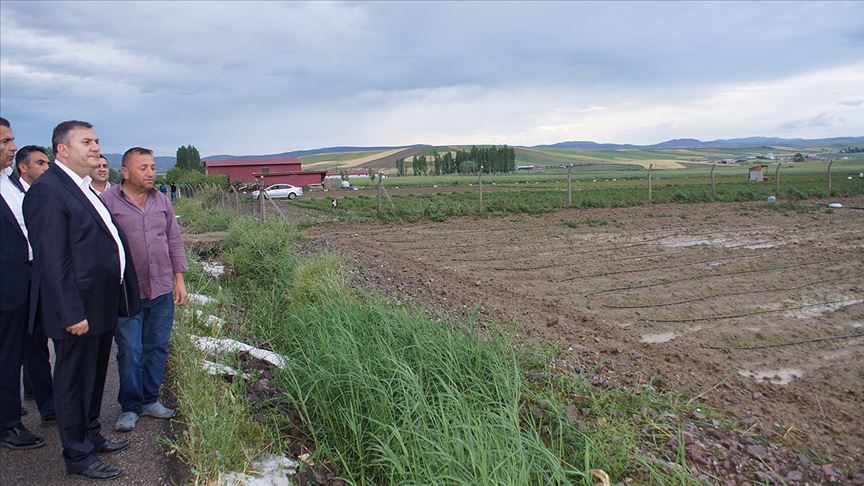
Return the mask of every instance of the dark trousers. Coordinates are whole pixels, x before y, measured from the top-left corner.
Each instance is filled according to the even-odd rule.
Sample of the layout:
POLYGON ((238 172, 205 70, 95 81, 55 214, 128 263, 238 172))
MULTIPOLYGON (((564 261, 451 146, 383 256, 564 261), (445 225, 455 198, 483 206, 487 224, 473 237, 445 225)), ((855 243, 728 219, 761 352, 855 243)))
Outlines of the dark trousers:
POLYGON ((103 393, 113 337, 111 332, 93 336, 89 335, 54 340, 56 359, 54 373, 54 396, 57 403, 62 404, 57 408, 58 430, 63 450, 63 458, 66 465, 67 473, 78 473, 99 460, 94 450, 105 442, 99 421, 103 393))
POLYGON ((28 312, 26 303, 15 310, 0 311, 0 431, 17 426, 20 422, 21 406, 20 386, 21 374, 21 368, 24 356, 24 349, 28 312))
POLYGON ((36 402, 40 415, 44 419, 56 415, 53 393, 52 373, 51 369, 48 342, 41 325, 37 320, 32 336, 26 336, 26 348, 24 360, 24 379, 29 385, 36 402))

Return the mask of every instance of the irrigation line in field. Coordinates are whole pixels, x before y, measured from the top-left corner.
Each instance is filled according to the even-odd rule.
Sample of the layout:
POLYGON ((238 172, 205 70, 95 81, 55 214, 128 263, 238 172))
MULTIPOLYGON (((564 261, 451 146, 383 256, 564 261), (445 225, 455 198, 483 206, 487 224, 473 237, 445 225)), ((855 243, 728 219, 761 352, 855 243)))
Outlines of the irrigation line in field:
POLYGON ((835 340, 840 340, 858 338, 864 337, 864 333, 858 333, 860 334, 855 334, 840 336, 836 336, 817 338, 774 344, 747 346, 709 346, 703 345, 702 347, 706 349, 721 350, 751 350, 772 348, 789 346, 835 340))
POLYGON ((643 322, 662 323, 673 323, 696 322, 715 320, 731 319, 771 313, 780 313, 794 310, 798 310, 810 307, 848 302, 848 298, 843 300, 824 302, 780 309, 775 309, 754 311, 746 313, 694 318, 666 319, 649 319, 643 318, 639 320, 643 322))
POLYGON ((574 280, 581 278, 589 278, 598 277, 621 274, 642 272, 656 270, 660 270, 678 268, 702 264, 741 259, 748 259, 760 257, 764 257, 764 255, 740 255, 716 259, 699 261, 673 265, 663 266, 659 266, 637 269, 625 270, 592 274, 578 275, 559 280, 555 283, 561 283, 574 280))
POLYGON ((843 278, 830 278, 804 283, 806 284, 790 287, 780 287, 752 290, 748 290, 733 292, 714 294, 701 297, 662 303, 650 304, 626 305, 613 305, 603 304, 603 307, 611 309, 631 309, 661 307, 695 302, 719 297, 723 297, 768 292, 797 290, 806 287, 822 283, 831 282, 841 282, 861 278, 860 274, 843 278))
POLYGON ((631 290, 663 286, 685 281, 697 280, 707 278, 756 273, 815 265, 837 263, 841 263, 854 260, 860 260, 860 257, 852 257, 848 258, 831 260, 825 260, 807 263, 800 263, 764 268, 743 270, 731 272, 724 272, 686 277, 666 281, 640 285, 604 289, 584 294, 584 297, 625 290, 631 290))

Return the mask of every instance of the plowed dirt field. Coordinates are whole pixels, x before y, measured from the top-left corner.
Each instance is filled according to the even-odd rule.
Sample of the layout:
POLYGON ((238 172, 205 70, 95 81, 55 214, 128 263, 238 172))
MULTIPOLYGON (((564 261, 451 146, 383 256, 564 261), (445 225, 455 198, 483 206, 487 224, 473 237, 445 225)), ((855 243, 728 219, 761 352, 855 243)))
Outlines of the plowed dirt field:
MULTIPOLYGON (((824 460, 860 468, 864 452, 864 210, 847 208, 830 210, 805 204, 801 210, 772 208, 764 203, 661 205, 614 209, 569 210, 540 216, 520 215, 406 224, 365 223, 319 226, 307 230, 312 238, 346 255, 362 269, 357 275, 401 300, 415 302, 443 319, 470 313, 515 327, 518 341, 552 343, 561 348, 561 357, 576 362, 606 363, 609 379, 623 384, 649 381, 705 399, 712 406, 734 418, 754 417, 791 445, 804 447, 824 460)), ((844 206, 864 207, 864 198, 841 200, 844 206)))

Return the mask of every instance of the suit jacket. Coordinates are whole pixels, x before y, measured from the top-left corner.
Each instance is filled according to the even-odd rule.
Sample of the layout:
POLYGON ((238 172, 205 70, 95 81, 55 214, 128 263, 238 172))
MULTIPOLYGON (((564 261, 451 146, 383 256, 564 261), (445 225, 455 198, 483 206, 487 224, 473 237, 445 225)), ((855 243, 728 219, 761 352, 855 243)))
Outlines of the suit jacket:
POLYGON ((56 339, 75 338, 65 328, 87 318, 90 335, 114 332, 121 299, 126 295, 129 299, 130 312, 136 313, 139 305, 137 281, 125 236, 118 226, 118 231, 127 256, 123 281, 127 288, 122 290, 119 275, 120 262, 116 244, 100 215, 72 179, 57 166, 52 165, 27 192, 24 200, 23 211, 34 254, 30 302, 30 328, 31 332, 38 307, 46 336, 56 339))
MULTIPOLYGON (((28 286, 32 267, 28 264, 29 256, 27 241, 13 213, 4 198, 0 197, 0 311, 7 311, 15 309, 25 304, 28 294, 28 286)), ((14 173, 9 177, 15 185, 24 192, 14 173)))

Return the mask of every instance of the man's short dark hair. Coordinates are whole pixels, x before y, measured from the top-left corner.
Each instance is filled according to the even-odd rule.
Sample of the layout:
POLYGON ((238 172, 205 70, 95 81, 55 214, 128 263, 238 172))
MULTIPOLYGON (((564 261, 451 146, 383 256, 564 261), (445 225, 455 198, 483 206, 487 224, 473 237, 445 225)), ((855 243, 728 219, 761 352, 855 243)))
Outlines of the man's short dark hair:
POLYGON ((6 119, 2 117, 0 117, 0 126, 5 126, 3 127, 11 128, 10 122, 6 119))
POLYGON ((20 165, 29 163, 30 154, 33 152, 40 152, 47 156, 48 156, 47 150, 43 147, 35 145, 30 145, 22 147, 18 150, 15 156, 16 166, 20 174, 20 165))
POLYGON ((153 150, 141 147, 134 147, 127 150, 124 154, 122 158, 122 166, 126 167, 128 162, 129 158, 134 155, 153 155, 153 150))
POLYGON ((88 122, 76 120, 72 120, 68 121, 65 121, 57 125, 54 129, 52 136, 52 149, 56 155, 58 146, 58 145, 65 144, 68 140, 69 133, 73 130, 81 128, 92 129, 93 125, 88 122))

